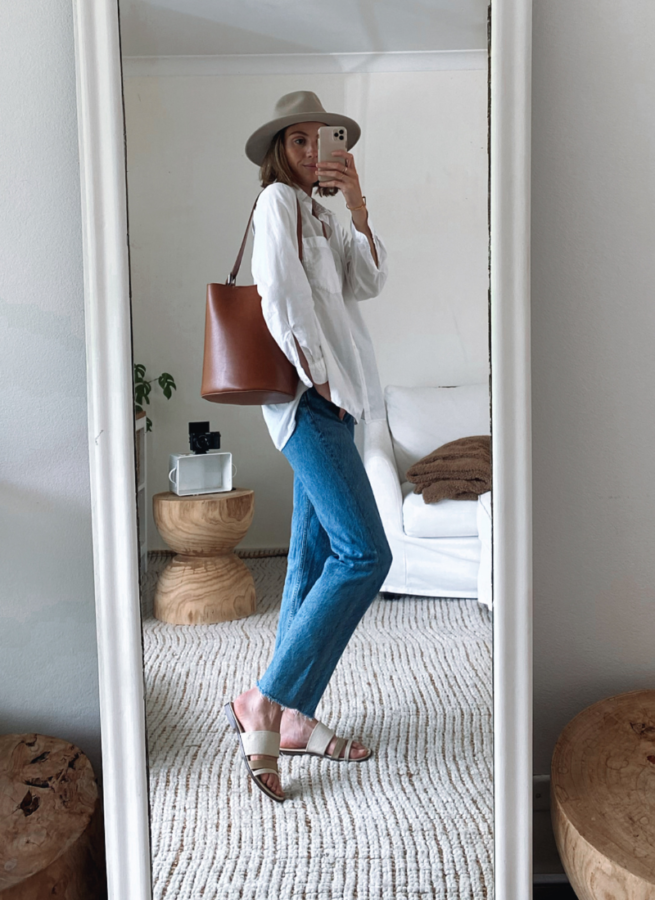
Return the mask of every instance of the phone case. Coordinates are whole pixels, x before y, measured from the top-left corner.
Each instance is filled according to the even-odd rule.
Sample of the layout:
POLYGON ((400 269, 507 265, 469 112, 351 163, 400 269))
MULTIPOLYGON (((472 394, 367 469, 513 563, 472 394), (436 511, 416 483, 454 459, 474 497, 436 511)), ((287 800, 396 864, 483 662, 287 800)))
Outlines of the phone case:
MULTIPOLYGON (((343 126, 321 126, 318 130, 318 162, 335 161, 340 158, 332 156, 332 151, 338 149, 348 150, 347 137, 347 129, 343 126)), ((319 175, 318 181, 327 181, 331 180, 329 176, 319 175)))

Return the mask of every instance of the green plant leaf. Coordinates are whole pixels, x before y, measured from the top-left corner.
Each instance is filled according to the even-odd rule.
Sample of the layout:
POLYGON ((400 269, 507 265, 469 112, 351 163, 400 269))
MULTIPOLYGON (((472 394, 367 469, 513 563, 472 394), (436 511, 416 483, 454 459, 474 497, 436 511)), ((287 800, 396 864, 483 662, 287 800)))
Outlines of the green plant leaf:
POLYGON ((137 403, 136 405, 135 403, 135 411, 136 413, 140 413, 144 411, 142 407, 142 406, 137 403))
POLYGON ((152 389, 150 383, 146 382, 138 382, 135 386, 135 401, 140 404, 144 403, 148 404, 150 403, 149 396, 152 389))
POLYGON ((146 417, 146 431, 148 432, 152 431, 152 420, 148 417, 146 417))
POLYGON ((170 373, 164 372, 159 376, 158 381, 159 384, 162 389, 164 396, 168 399, 170 399, 172 395, 172 391, 177 389, 174 379, 170 373))
POLYGON ((135 381, 143 381, 145 376, 146 369, 145 365, 139 364, 134 364, 134 377, 135 381))

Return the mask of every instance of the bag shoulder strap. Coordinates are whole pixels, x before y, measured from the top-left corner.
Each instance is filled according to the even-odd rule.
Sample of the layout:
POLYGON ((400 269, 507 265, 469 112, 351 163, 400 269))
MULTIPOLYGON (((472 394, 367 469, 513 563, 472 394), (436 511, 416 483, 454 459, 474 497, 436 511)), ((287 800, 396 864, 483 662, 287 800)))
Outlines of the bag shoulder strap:
MULTIPOLYGON (((237 258, 226 283, 229 285, 235 285, 237 276, 241 265, 247 239, 255 209, 259 198, 261 191, 256 199, 249 217, 243 239, 238 254, 237 258)), ((302 233, 301 210, 298 198, 296 198, 297 212, 297 237, 299 258, 301 262, 303 258, 302 239, 302 233)))

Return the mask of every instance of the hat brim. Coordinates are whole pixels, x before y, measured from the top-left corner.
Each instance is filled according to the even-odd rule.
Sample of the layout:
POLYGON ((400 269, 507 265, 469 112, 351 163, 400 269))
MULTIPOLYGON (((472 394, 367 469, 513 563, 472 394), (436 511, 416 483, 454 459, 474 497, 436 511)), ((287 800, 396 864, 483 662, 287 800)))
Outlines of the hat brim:
POLYGON ((268 150, 272 139, 277 132, 291 125, 311 121, 319 121, 327 125, 338 125, 347 127, 347 149, 350 150, 359 140, 361 133, 361 129, 357 122, 347 116, 340 114, 317 112, 290 115, 270 121, 253 133, 248 140, 245 147, 246 156, 255 164, 261 166, 268 150))

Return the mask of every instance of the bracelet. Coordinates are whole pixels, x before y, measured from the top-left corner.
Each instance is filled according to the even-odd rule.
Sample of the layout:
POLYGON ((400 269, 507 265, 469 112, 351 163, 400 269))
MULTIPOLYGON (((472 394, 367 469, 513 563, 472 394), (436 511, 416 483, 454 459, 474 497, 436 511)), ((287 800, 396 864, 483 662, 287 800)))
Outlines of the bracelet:
POLYGON ((356 207, 350 207, 346 205, 347 209, 351 211, 356 211, 362 209, 366 207, 366 198, 363 194, 363 202, 360 206, 356 207))

